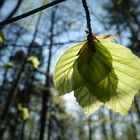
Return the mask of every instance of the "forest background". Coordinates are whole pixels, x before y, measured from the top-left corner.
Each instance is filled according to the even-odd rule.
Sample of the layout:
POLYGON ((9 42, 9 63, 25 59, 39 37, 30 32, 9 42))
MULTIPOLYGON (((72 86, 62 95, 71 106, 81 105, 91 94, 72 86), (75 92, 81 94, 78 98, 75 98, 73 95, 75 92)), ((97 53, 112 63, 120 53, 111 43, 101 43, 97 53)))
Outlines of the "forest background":
MULTIPOLYGON (((86 38, 86 21, 84 9, 81 0, 68 0, 51 8, 40 12, 29 17, 2 27, 1 26, 0 45, 0 124, 0 140, 80 140, 95 140, 99 139, 104 140, 140 140, 140 98, 138 93, 134 100, 132 107, 129 112, 129 116, 125 117, 121 116, 104 107, 100 108, 96 113, 90 116, 85 115, 79 106, 76 102, 74 97, 69 94, 59 98, 53 83, 53 73, 55 64, 65 49, 81 41, 86 38)), ((108 34, 119 34, 117 42, 129 47, 137 56, 140 56, 140 0, 101 0, 95 1, 91 0, 87 0, 91 16, 92 28, 94 33, 99 35, 108 34)), ((52 1, 50 0, 42 0, 30 1, 22 0, 0 0, 0 21, 6 20, 52 1)))

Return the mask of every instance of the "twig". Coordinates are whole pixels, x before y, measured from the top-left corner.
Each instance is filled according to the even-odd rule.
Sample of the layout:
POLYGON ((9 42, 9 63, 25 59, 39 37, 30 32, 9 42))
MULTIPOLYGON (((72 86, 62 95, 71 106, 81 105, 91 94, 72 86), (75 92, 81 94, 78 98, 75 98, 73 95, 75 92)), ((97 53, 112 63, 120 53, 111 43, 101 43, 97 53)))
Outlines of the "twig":
POLYGON ((88 34, 92 34, 91 21, 90 14, 87 4, 86 0, 82 0, 83 6, 85 10, 87 23, 88 34))
POLYGON ((17 21, 32 15, 45 9, 47 9, 56 5, 65 1, 67 0, 56 0, 52 2, 47 4, 40 7, 27 12, 20 15, 12 18, 10 19, 8 19, 4 21, 0 22, 0 28, 1 28, 6 25, 17 21))
MULTIPOLYGON (((83 41, 81 40, 69 40, 71 41, 63 42, 57 42, 52 44, 56 46, 57 45, 64 45, 74 43, 79 43, 83 41)), ((29 44, 18 44, 4 43, 6 44, 2 44, 2 48, 3 46, 10 47, 27 47, 25 48, 29 47, 29 44)), ((40 47, 45 47, 51 44, 48 44, 50 43, 46 44, 45 44, 42 46, 40 47)), ((58 49, 59 49, 59 48, 58 47, 58 49)))
POLYGON ((87 25, 88 33, 87 31, 88 36, 87 34, 88 47, 94 52, 96 52, 94 43, 94 39, 96 39, 96 37, 94 37, 92 33, 91 22, 90 14, 87 4, 86 0, 82 0, 83 6, 85 10, 86 15, 87 25))

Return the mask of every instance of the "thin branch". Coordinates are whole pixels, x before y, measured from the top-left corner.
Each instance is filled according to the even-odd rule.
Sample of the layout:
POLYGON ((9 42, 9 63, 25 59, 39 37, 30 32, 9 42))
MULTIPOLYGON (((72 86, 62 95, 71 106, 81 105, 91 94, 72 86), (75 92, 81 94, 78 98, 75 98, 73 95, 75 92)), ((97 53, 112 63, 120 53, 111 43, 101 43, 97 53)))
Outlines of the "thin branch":
POLYGON ((85 10, 87 23, 88 34, 92 34, 91 21, 90 14, 87 4, 86 0, 82 0, 83 6, 85 10))
POLYGON ((88 30, 87 35, 88 33, 87 37, 88 45, 89 49, 93 52, 96 52, 95 48, 94 39, 97 40, 95 36, 92 34, 91 21, 90 14, 87 4, 86 0, 82 0, 83 6, 85 10, 87 23, 87 28, 88 30))
MULTIPOLYGON (((2 47, 6 46, 7 47, 18 47, 16 48, 20 47, 24 47, 28 48, 29 46, 29 44, 19 44, 5 43, 7 44, 2 44, 2 47)), ((79 43, 83 41, 81 40, 70 40, 66 42, 59 42, 53 43, 54 46, 61 45, 59 46, 73 43, 79 43)), ((51 45, 49 43, 47 44, 48 43, 41 45, 41 47, 45 47, 51 45)))
POLYGON ((0 22, 0 28, 1 28, 6 25, 17 21, 32 15, 45 9, 47 9, 56 5, 65 1, 67 0, 56 0, 52 2, 42 6, 38 8, 32 10, 28 12, 22 14, 18 16, 14 17, 10 19, 8 19, 4 21, 0 22))
POLYGON ((10 11, 10 13, 6 18, 5 20, 12 18, 15 13, 17 12, 21 5, 23 1, 24 0, 18 0, 17 4, 16 5, 12 11, 11 13, 10 11))

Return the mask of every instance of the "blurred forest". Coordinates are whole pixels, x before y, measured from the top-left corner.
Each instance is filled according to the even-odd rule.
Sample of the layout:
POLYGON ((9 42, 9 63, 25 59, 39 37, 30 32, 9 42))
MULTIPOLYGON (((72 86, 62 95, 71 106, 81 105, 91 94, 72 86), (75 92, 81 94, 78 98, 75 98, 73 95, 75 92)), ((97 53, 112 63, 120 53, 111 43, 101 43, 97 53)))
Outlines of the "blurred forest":
MULTIPOLYGON (((67 48, 83 40, 86 36, 86 24, 85 13, 80 0, 66 0, 68 1, 33 15, 29 17, 2 27, 1 30, 4 34, 4 43, 1 34, 0 43, 0 122, 0 140, 140 140, 140 98, 138 93, 137 95, 127 117, 121 116, 103 107, 91 116, 86 116, 78 105, 73 102, 69 106, 73 111, 68 110, 66 101, 63 97, 59 97, 53 83, 53 72, 55 64, 62 52, 67 48)), ((119 34, 118 41, 130 48, 136 55, 140 56, 140 0, 110 0, 100 1, 87 0, 90 9, 92 20, 92 25, 94 33, 101 35, 104 34, 119 34)), ((30 10, 52 1, 42 0, 0 0, 0 21, 16 16, 30 10)))

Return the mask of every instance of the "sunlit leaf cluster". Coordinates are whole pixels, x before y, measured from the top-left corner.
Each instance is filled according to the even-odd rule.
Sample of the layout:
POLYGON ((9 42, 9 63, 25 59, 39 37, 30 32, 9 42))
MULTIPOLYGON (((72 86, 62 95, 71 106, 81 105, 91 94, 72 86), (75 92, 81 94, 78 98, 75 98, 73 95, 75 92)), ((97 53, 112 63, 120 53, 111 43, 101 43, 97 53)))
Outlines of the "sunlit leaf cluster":
POLYGON ((95 112, 102 105, 104 105, 116 112, 118 112, 123 115, 127 115, 128 111, 131 106, 133 99, 135 95, 138 91, 140 86, 140 59, 136 56, 127 48, 119 44, 115 43, 110 40, 111 36, 106 35, 97 37, 97 40, 94 40, 94 45, 89 47, 89 43, 86 40, 81 43, 74 46, 65 51, 63 55, 60 58, 56 65, 54 75, 54 82, 60 96, 61 95, 74 91, 74 95, 77 101, 84 110, 86 114, 91 114, 95 112), (94 49, 91 47, 95 47, 94 49))

